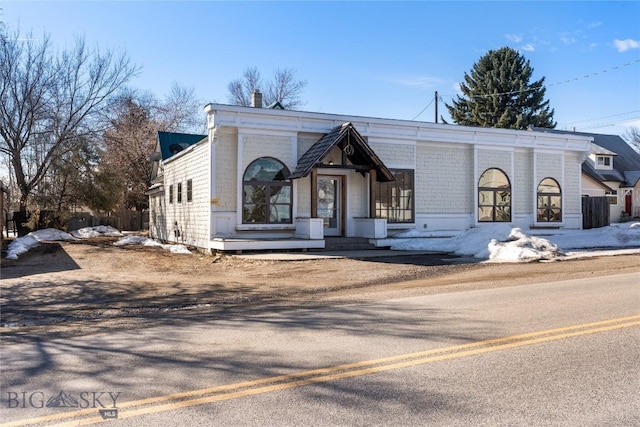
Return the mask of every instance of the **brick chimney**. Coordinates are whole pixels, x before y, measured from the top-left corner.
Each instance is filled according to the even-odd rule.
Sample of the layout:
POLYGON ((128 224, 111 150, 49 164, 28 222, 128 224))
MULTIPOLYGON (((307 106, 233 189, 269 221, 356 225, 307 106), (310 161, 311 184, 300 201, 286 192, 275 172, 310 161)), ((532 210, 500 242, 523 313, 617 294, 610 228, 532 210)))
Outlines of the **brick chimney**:
POLYGON ((256 90, 255 89, 251 96, 251 106, 257 108, 262 108, 262 95, 260 91, 256 90))

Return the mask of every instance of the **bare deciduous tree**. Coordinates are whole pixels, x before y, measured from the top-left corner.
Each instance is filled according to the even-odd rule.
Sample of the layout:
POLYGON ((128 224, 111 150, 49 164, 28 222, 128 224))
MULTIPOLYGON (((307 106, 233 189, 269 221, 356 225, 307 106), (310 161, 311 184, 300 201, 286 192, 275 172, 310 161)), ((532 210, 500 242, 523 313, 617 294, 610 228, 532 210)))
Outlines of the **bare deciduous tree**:
POLYGON ((640 153, 640 128, 636 127, 629 127, 623 137, 624 140, 637 151, 640 153))
POLYGON ((278 102, 286 109, 294 109, 303 105, 304 103, 301 96, 308 83, 306 80, 300 80, 295 77, 296 71, 288 68, 276 70, 271 81, 265 83, 256 67, 250 67, 245 70, 242 78, 234 80, 228 84, 229 98, 229 102, 234 105, 251 106, 251 94, 255 91, 262 92, 264 104, 269 105, 278 102))
POLYGON ((102 131, 100 115, 112 96, 139 71, 124 53, 116 54, 111 51, 89 50, 82 39, 78 37, 70 48, 55 53, 47 35, 37 42, 30 35, 25 39, 20 38, 19 30, 12 34, 3 29, 0 33, 0 152, 9 156, 16 184, 20 192, 20 210, 26 212, 30 196, 46 175, 54 162, 62 159, 64 154, 81 149, 80 144, 92 139, 102 131))
POLYGON ((151 173, 151 163, 148 156, 155 150, 157 131, 180 132, 204 132, 204 124, 201 119, 200 101, 195 98, 193 89, 184 87, 174 83, 168 96, 162 101, 157 100, 154 96, 148 93, 141 94, 131 91, 117 100, 110 111, 109 127, 103 135, 103 152, 99 169, 99 175, 104 180, 108 178, 114 191, 119 191, 118 204, 128 209, 145 209, 149 203, 145 194, 150 185, 151 173))

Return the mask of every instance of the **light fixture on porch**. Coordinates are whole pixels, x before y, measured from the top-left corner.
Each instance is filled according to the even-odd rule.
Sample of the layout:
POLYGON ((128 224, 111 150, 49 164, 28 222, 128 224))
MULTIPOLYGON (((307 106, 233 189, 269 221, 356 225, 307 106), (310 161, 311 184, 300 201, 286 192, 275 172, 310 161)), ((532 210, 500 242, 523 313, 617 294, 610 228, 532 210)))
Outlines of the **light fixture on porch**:
POLYGON ((334 164, 333 160, 329 160, 328 164, 331 166, 335 165, 334 164))

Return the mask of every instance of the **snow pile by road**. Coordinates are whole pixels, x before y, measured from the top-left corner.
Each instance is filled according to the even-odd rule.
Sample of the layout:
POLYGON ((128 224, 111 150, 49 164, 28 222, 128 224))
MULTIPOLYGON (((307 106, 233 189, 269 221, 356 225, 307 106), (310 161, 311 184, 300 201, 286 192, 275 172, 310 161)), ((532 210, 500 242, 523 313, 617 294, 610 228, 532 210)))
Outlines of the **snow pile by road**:
POLYGON ((495 262, 515 262, 554 259, 561 257, 570 250, 589 250, 607 248, 640 248, 640 223, 622 223, 606 227, 588 230, 559 230, 547 231, 545 236, 534 236, 533 230, 524 230, 503 224, 488 224, 467 230, 452 237, 442 237, 444 233, 422 232, 414 230, 396 234, 386 242, 395 250, 427 251, 449 253, 489 260, 495 262))
POLYGON ((103 237, 101 236, 110 237, 122 237, 123 235, 120 231, 113 227, 109 226, 99 225, 101 226, 90 227, 86 227, 76 230, 71 231, 70 234, 78 238, 84 238, 103 237))
POLYGON ((26 235, 15 239, 8 245, 6 258, 12 260, 16 260, 19 256, 40 245, 40 242, 47 241, 60 241, 75 240, 75 237, 70 234, 60 230, 49 228, 47 229, 37 230, 26 235))
POLYGON ((175 254, 191 254, 191 253, 186 246, 179 244, 176 245, 172 244, 162 244, 152 239, 144 237, 131 235, 123 237, 113 244, 116 246, 135 245, 140 245, 153 247, 158 246, 175 254))

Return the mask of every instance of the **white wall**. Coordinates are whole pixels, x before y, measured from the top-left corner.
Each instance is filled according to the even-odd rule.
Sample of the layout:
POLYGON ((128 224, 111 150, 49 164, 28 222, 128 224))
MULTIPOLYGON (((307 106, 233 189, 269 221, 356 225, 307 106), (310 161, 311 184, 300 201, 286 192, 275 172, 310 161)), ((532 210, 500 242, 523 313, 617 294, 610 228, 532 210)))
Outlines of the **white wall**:
POLYGON ((210 156, 210 145, 207 141, 192 146, 165 162, 164 173, 164 203, 166 211, 166 239, 171 242, 181 243, 204 248, 208 248, 210 234, 209 230, 210 194, 210 173, 211 169, 210 156), (193 186, 193 198, 191 202, 187 201, 187 180, 192 180, 193 186), (182 183, 182 201, 178 204, 177 197, 177 189, 178 183, 182 183), (173 184, 173 203, 169 203, 169 188, 173 184))

